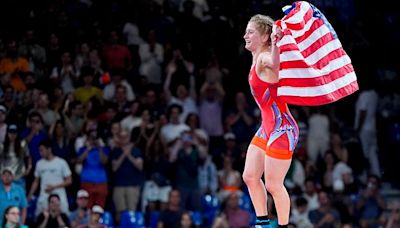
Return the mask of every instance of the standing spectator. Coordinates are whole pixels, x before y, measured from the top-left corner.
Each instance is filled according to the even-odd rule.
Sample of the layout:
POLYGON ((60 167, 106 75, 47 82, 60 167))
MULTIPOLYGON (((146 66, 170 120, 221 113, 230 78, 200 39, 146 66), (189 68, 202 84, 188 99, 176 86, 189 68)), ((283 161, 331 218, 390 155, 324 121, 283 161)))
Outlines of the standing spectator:
POLYGON ((129 107, 130 112, 129 115, 124 118, 121 122, 121 127, 128 130, 129 132, 133 131, 131 130, 136 127, 141 125, 141 118, 139 117, 140 107, 141 104, 140 103, 137 99, 130 104, 130 109, 129 107))
POLYGON ((49 132, 52 134, 52 150, 55 156, 57 156, 65 160, 66 160, 69 164, 72 157, 71 156, 71 152, 73 149, 71 143, 70 145, 69 135, 66 130, 66 129, 62 120, 59 120, 52 126, 51 131, 53 132, 49 132))
POLYGON ((178 105, 173 105, 169 106, 168 111, 169 122, 165 125, 161 127, 160 135, 162 140, 164 144, 168 147, 172 146, 181 135, 183 132, 189 130, 189 127, 185 124, 180 122, 179 117, 182 112, 182 107, 178 105))
POLYGON ((41 159, 41 156, 39 150, 39 143, 48 137, 43 127, 43 120, 41 115, 37 112, 31 112, 28 117, 28 127, 21 132, 20 137, 21 139, 26 141, 28 144, 29 151, 32 158, 32 163, 33 167, 35 167, 37 162, 41 159))
POLYGON ((118 86, 122 86, 126 89, 125 90, 127 101, 132 101, 135 99, 135 95, 131 86, 124 78, 124 71, 115 69, 110 71, 111 79, 111 83, 104 87, 103 94, 105 100, 110 101, 114 99, 116 94, 116 90, 118 86))
POLYGON ((366 188, 364 188, 356 201, 356 219, 358 220, 361 227, 366 227, 371 226, 378 225, 378 219, 386 207, 386 203, 380 191, 380 181, 377 176, 371 175, 368 179, 366 188))
POLYGON ((76 83, 78 79, 79 73, 75 68, 73 65, 72 60, 71 53, 68 51, 64 51, 61 56, 61 65, 54 67, 50 76, 50 78, 53 82, 54 84, 59 86, 63 89, 64 93, 70 93, 74 91, 76 83))
POLYGON ((73 92, 74 98, 82 103, 82 104, 87 105, 87 104, 92 97, 94 97, 101 101, 103 100, 103 91, 98 88, 94 86, 93 87, 94 69, 88 66, 84 66, 86 67, 83 67, 81 73, 81 77, 83 81, 83 86, 78 88, 73 92))
POLYGON ((109 43, 104 47, 103 52, 103 58, 105 61, 107 68, 110 69, 128 70, 132 67, 132 62, 131 55, 128 48, 124 45, 119 44, 119 36, 118 32, 114 30, 109 33, 109 43))
POLYGON ((90 220, 90 210, 88 206, 89 193, 86 190, 82 189, 77 192, 77 197, 76 201, 77 205, 77 209, 74 211, 70 213, 69 218, 72 227, 77 227, 80 225, 88 225, 90 220))
POLYGON ((47 94, 45 93, 41 93, 39 97, 39 99, 38 106, 36 111, 42 115, 42 118, 44 122, 44 126, 48 129, 59 119, 59 115, 51 109, 49 107, 49 99, 47 94))
POLYGON ((7 129, 7 123, 4 121, 6 121, 7 113, 7 109, 4 105, 0 105, 0 143, 1 145, 4 141, 6 137, 7 129))
POLYGON ((4 143, 0 145, 0 170, 5 169, 3 168, 8 168, 12 170, 14 174, 14 182, 20 185, 25 190, 25 178, 31 171, 32 167, 32 163, 27 143, 23 140, 20 140, 17 134, 17 127, 14 123, 8 126, 6 138, 4 143))
MULTIPOLYGON (((28 72, 29 70, 29 63, 26 58, 18 56, 18 47, 17 43, 15 39, 10 39, 7 43, 7 54, 0 62, 0 75, 4 75, 1 77, 7 77, 10 84, 15 91, 20 92, 24 92, 26 89, 26 87, 21 77, 22 77, 21 73, 28 72)), ((1 80, 5 80, 4 78, 1 80)))
POLYGON ((254 117, 252 113, 253 113, 251 108, 247 101, 245 94, 242 92, 237 92, 235 99, 235 106, 233 110, 229 111, 227 116, 225 120, 228 130, 235 134, 237 143, 241 145, 241 144, 245 142, 249 142, 252 136, 253 132, 254 117))
POLYGON ((311 114, 308 120, 308 124, 309 128, 308 127, 307 144, 307 153, 309 158, 315 166, 318 159, 323 158, 326 151, 328 150, 330 141, 330 132, 329 134, 330 127, 329 120, 328 116, 324 114, 320 107, 314 107, 314 113, 311 114))
POLYGON ((78 51, 78 52, 75 56, 74 62, 74 66, 77 70, 79 72, 82 67, 85 66, 89 65, 89 57, 91 49, 88 43, 84 42, 83 42, 78 45, 80 47, 77 47, 78 51))
POLYGON ((161 141, 158 136, 158 134, 154 134, 149 140, 146 150, 145 161, 145 166, 147 177, 148 177, 144 185, 142 196, 142 210, 145 211, 147 206, 151 210, 157 209, 157 204, 159 204, 159 208, 162 210, 167 207, 169 193, 172 189, 170 180, 167 178, 171 171, 171 165, 168 160, 168 156, 163 147, 161 141))
POLYGON ((122 130, 119 134, 119 146, 112 151, 110 159, 112 163, 113 179, 113 199, 117 214, 117 221, 119 221, 120 213, 124 211, 133 211, 137 209, 140 195, 140 189, 144 181, 143 164, 143 160, 141 152, 130 140, 130 133, 126 130, 122 130))
POLYGON ((31 200, 36 191, 40 183, 40 191, 37 203, 36 211, 36 215, 42 212, 49 205, 47 204, 50 200, 49 195, 56 194, 59 202, 61 210, 65 213, 69 213, 69 208, 66 191, 66 187, 72 184, 71 170, 65 160, 54 155, 52 151, 52 144, 50 140, 44 140, 39 144, 39 148, 42 159, 39 160, 36 166, 34 173, 35 179, 32 185, 28 195, 28 199, 31 200))
POLYGON ((166 209, 161 211, 159 217, 158 224, 157 228, 172 228, 179 227, 179 224, 181 220, 181 217, 183 213, 181 206, 180 200, 180 192, 177 190, 174 190, 170 191, 169 196, 168 205, 166 209))
POLYGON ((36 227, 41 228, 52 228, 59 227, 61 228, 70 227, 70 225, 68 217, 62 210, 60 206, 60 197, 56 194, 52 194, 48 196, 48 207, 45 208, 40 214, 37 219, 36 223, 36 227))
POLYGON ((200 98, 199 114, 200 124, 201 128, 205 130, 210 138, 210 148, 213 149, 221 145, 223 133, 222 112, 222 104, 225 92, 222 86, 217 80, 213 82, 205 82, 200 90, 201 97, 200 98), (213 116, 208 114, 213 113, 213 116))
POLYGON ((181 207, 184 209, 199 211, 201 209, 200 198, 201 195, 199 187, 198 178, 198 170, 200 161, 199 156, 199 152, 197 148, 193 145, 193 140, 192 136, 188 132, 184 132, 181 137, 178 143, 180 144, 178 151, 171 156, 170 161, 175 162, 176 170, 176 180, 175 187, 179 190, 181 197, 181 207))
POLYGON ((368 89, 361 92, 357 100, 355 108, 355 129, 357 132, 361 142, 364 155, 368 160, 370 165, 370 169, 369 172, 380 177, 381 173, 380 168, 379 158, 377 154, 378 147, 377 140, 376 118, 376 114, 378 102, 378 94, 372 88, 368 88, 368 89))
MULTIPOLYGON (((28 227, 24 225, 21 225, 20 215, 20 211, 18 207, 14 206, 8 206, 4 212, 4 216, 2 217, 3 221, 1 224, 1 228, 10 228, 14 227, 23 228, 28 228, 28 227)), ((23 224, 23 222, 21 223, 23 224)))
POLYGON ((106 200, 108 193, 108 187, 107 182, 108 182, 106 170, 106 166, 108 162, 109 150, 100 139, 97 134, 97 130, 90 130, 86 139, 84 146, 79 149, 78 154, 78 163, 82 164, 82 170, 80 174, 81 182, 81 188, 87 190, 90 196, 89 201, 89 207, 97 204, 103 207, 105 206, 106 200))
POLYGON ((159 131, 158 127, 154 124, 152 118, 148 109, 143 109, 141 115, 141 121, 140 125, 133 128, 131 134, 131 140, 141 151, 145 151, 147 147, 151 137, 155 137, 156 134, 158 137, 158 131, 159 131))
POLYGON ((161 65, 164 59, 164 50, 162 45, 156 41, 156 34, 154 30, 149 30, 147 37, 147 42, 143 43, 139 45, 139 55, 141 60, 141 64, 139 68, 140 75, 144 75, 149 83, 158 85, 161 84, 161 65))
POLYGON ((303 197, 297 197, 295 201, 295 206, 296 207, 292 208, 290 219, 290 223, 292 223, 296 225, 296 227, 301 228, 312 228, 313 226, 310 221, 308 216, 309 212, 309 210, 307 208, 307 204, 308 204, 307 200, 303 197))
POLYGON ((227 218, 228 222, 230 228, 236 228, 249 227, 250 223, 250 213, 247 211, 239 207, 239 196, 236 192, 232 192, 226 197, 225 202, 225 206, 224 210, 223 210, 227 218))
POLYGON ((315 182, 311 179, 306 179, 305 182, 305 187, 304 191, 303 196, 307 201, 308 202, 307 206, 307 210, 309 211, 317 209, 320 205, 318 199, 318 195, 315 182))
MULTIPOLYGON (((27 215, 27 199, 25 195, 25 190, 21 187, 13 183, 13 170, 5 168, 1 172, 0 195, 0 215, 6 214, 6 208, 13 206, 17 207, 21 212, 20 222, 24 223, 27 215)), ((2 222, 3 216, 0 216, 0 224, 3 224, 4 220, 2 222)))
POLYGON ((208 154, 207 150, 205 151, 200 153, 199 155, 200 161, 198 173, 198 177, 199 187, 202 194, 211 194, 215 195, 218 188, 217 170, 215 165, 213 161, 212 162, 212 157, 208 154))
POLYGON ((242 195, 242 191, 240 190, 241 184, 241 177, 240 173, 236 170, 233 169, 232 165, 232 157, 226 155, 224 158, 223 166, 222 170, 218 171, 219 185, 220 187, 219 196, 221 200, 222 201, 232 193, 234 193, 240 196, 242 195))
POLYGON ((320 204, 319 208, 311 211, 309 213, 309 218, 314 227, 319 228, 332 228, 339 227, 340 225, 340 216, 337 210, 332 207, 330 197, 327 192, 323 191, 321 191, 318 195, 319 204, 320 204))
POLYGON ((173 59, 168 63, 166 71, 167 71, 167 75, 163 87, 164 92, 169 106, 173 104, 181 105, 182 111, 180 114, 180 122, 182 123, 186 120, 188 113, 198 113, 196 102, 196 95, 194 71, 194 64, 184 59, 180 51, 175 49, 173 59), (180 71, 185 71, 189 76, 189 89, 180 81, 176 88, 176 96, 173 96, 170 87, 173 75, 183 73, 180 71))
POLYGON ((18 51, 19 54, 27 59, 29 63, 30 69, 30 71, 36 73, 34 74, 43 76, 43 73, 46 61, 46 52, 44 48, 39 44, 37 37, 34 30, 32 29, 27 29, 25 32, 23 41, 20 45, 18 51))

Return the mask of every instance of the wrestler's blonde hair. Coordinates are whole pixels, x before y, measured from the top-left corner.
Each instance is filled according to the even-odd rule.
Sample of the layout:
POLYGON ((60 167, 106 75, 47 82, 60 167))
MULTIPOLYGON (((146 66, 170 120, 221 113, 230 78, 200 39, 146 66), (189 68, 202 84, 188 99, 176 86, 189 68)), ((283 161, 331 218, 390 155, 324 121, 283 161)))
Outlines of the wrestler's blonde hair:
MULTIPOLYGON (((274 20, 270 17, 265 15, 259 14, 252 16, 250 20, 249 19, 249 23, 251 22, 255 24, 258 31, 262 34, 267 34, 268 36, 272 33, 272 29, 274 22, 274 20)), ((268 41, 268 45, 270 45, 270 38, 268 41)))

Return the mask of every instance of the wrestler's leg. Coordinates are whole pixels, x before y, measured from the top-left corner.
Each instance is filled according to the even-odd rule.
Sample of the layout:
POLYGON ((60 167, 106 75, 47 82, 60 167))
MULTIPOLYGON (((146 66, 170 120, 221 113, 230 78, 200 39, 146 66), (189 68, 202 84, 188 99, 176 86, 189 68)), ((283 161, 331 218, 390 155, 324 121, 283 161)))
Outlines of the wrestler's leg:
POLYGON ((266 190, 262 181, 261 177, 264 171, 264 163, 265 153, 262 149, 256 146, 251 143, 247 151, 244 171, 243 174, 243 179, 247 186, 249 191, 252 202, 256 212, 256 216, 264 216, 268 214, 267 207, 267 195, 266 190))
POLYGON ((271 157, 267 155, 265 158, 265 173, 264 173, 266 189, 272 195, 275 205, 277 213, 278 219, 278 225, 287 225, 289 221, 290 207, 290 200, 289 195, 284 185, 284 179, 289 169, 291 163, 291 159, 279 159, 271 157))

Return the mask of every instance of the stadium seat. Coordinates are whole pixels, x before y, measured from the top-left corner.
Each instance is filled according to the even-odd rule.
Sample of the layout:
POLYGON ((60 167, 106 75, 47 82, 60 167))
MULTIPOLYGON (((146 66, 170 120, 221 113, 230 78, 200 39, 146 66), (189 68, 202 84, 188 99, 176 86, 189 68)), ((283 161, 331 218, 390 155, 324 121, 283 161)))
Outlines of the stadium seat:
POLYGON ((124 211, 126 212, 122 212, 121 217, 121 222, 120 226, 122 227, 137 228, 141 228, 145 227, 144 218, 144 216, 142 212, 128 211, 124 211))
POLYGON ((100 223, 106 225, 107 227, 111 227, 115 225, 114 224, 112 213, 108 211, 105 211, 102 216, 100 220, 100 223))
POLYGON ((157 211, 153 211, 152 213, 151 211, 150 220, 150 228, 157 228, 158 221, 159 215, 160 213, 157 211))
POLYGON ((191 215, 192 219, 194 225, 198 227, 202 225, 203 221, 203 217, 201 212, 199 211, 191 211, 191 215))

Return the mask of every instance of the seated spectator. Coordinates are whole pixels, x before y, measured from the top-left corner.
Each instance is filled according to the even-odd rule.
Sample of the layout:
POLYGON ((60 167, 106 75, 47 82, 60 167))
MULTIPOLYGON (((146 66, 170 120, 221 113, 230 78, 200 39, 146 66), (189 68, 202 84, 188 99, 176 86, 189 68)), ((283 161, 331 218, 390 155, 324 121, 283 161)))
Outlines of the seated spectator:
POLYGON ((239 196, 240 195, 235 192, 231 192, 227 197, 225 200, 225 207, 223 211, 226 215, 228 222, 230 228, 236 228, 249 227, 250 225, 250 213, 247 211, 239 207, 239 196))
POLYGON ((47 94, 46 93, 42 93, 39 95, 38 106, 36 107, 37 108, 31 111, 36 111, 41 114, 44 124, 45 128, 48 129, 60 118, 59 114, 52 110, 49 106, 49 99, 47 94))
POLYGON ((77 71, 73 65, 71 55, 72 54, 68 51, 64 51, 61 55, 61 63, 59 66, 55 66, 52 70, 50 77, 54 84, 61 87, 65 93, 69 93, 74 91, 76 82, 78 79, 79 75, 79 71, 77 71))
POLYGON ((77 227, 80 225, 88 225, 89 223, 90 213, 90 209, 88 208, 88 204, 89 194, 86 190, 82 189, 77 192, 77 197, 76 201, 77 205, 77 209, 70 214, 69 218, 72 227, 77 227))
POLYGON ((104 208, 106 200, 108 193, 108 187, 107 182, 108 182, 106 170, 106 166, 108 162, 109 150, 100 139, 97 134, 97 130, 90 130, 86 139, 84 146, 79 149, 78 156, 78 163, 82 165, 82 170, 80 174, 81 182, 81 188, 89 192, 90 197, 89 200, 89 207, 97 204, 104 208))
POLYGON ((90 219, 90 220, 89 224, 85 225, 80 225, 76 228, 106 228, 107 226, 103 224, 100 223, 101 218, 102 214, 103 216, 104 210, 101 206, 97 205, 94 205, 91 210, 90 219))
POLYGON ((224 201, 227 196, 231 195, 231 193, 236 193, 240 196, 242 195, 242 191, 240 190, 241 184, 241 174, 237 171, 232 168, 232 159, 229 155, 224 157, 224 162, 223 169, 219 171, 218 170, 218 174, 220 190, 218 194, 221 201, 224 201))
POLYGON ((10 206, 6 208, 4 212, 4 216, 2 216, 2 219, 1 228, 11 228, 15 227, 22 228, 29 228, 26 226, 21 224, 20 215, 20 211, 18 207, 16 206, 10 206))
POLYGON ((171 190, 169 194, 168 204, 167 208, 161 211, 159 216, 158 227, 159 228, 172 228, 179 227, 179 226, 183 212, 181 207, 180 198, 180 192, 177 190, 171 190))
POLYGON ((330 197, 327 192, 323 191, 321 191, 318 195, 319 204, 320 204, 319 208, 311 211, 309 213, 309 218, 314 227, 323 228, 332 228, 340 226, 340 216, 338 211, 332 207, 330 197))
POLYGON ((45 208, 39 215, 36 222, 36 226, 34 227, 43 228, 51 228, 60 227, 65 228, 70 227, 70 223, 68 217, 65 213, 62 212, 60 205, 60 197, 56 194, 52 194, 48 196, 48 208, 45 208))
POLYGON ((37 203, 36 212, 35 214, 37 215, 41 212, 47 207, 48 199, 50 194, 57 194, 58 201, 62 202, 59 205, 63 213, 69 213, 69 208, 66 191, 66 187, 72 184, 72 180, 71 171, 66 161, 65 160, 54 155, 51 148, 52 146, 50 140, 45 140, 40 143, 39 147, 40 153, 42 157, 37 164, 34 173, 35 178, 28 195, 28 199, 31 200, 36 191, 40 183, 40 191, 37 203))
POLYGON ((144 181, 143 162, 142 153, 130 140, 130 133, 126 130, 122 130, 119 134, 119 146, 113 150, 110 157, 113 174, 113 201, 117 212, 116 217, 118 222, 120 217, 120 213, 124 211, 133 211, 137 209, 140 195, 140 189, 144 181))
MULTIPOLYGON (((6 208, 13 206, 17 208, 21 213, 20 222, 24 223, 27 215, 27 200, 25 194, 25 190, 20 186, 13 183, 13 171, 5 167, 1 172, 0 195, 0 215, 7 214, 6 208)), ((3 220, 3 216, 0 216, 0 224, 4 224, 5 220, 3 220)), ((19 213, 18 216, 19 218, 19 213)))
POLYGON ((7 167, 13 171, 14 175, 14 182, 20 185, 25 190, 25 178, 31 171, 32 167, 32 163, 27 143, 23 139, 22 141, 19 139, 17 126, 14 124, 10 124, 7 129, 6 136, 4 143, 0 145, 0 171, 7 167))

